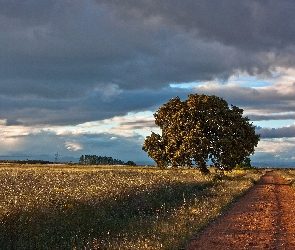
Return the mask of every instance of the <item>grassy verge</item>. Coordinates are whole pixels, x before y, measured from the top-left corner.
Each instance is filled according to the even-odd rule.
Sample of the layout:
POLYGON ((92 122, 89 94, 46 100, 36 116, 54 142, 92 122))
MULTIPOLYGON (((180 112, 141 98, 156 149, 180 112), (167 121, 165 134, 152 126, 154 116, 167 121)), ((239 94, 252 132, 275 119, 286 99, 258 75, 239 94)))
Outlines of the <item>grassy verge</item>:
POLYGON ((295 169, 275 169, 276 172, 285 179, 287 180, 292 188, 295 189, 295 169))
POLYGON ((83 249, 87 248, 91 249, 179 249, 199 230, 211 220, 220 214, 225 207, 242 194, 263 174, 255 170, 249 171, 238 170, 228 174, 220 181, 215 178, 203 176, 197 170, 160 170, 153 168, 110 168, 46 166, 35 167, 29 166, 6 166, 0 168, 0 249, 83 249))

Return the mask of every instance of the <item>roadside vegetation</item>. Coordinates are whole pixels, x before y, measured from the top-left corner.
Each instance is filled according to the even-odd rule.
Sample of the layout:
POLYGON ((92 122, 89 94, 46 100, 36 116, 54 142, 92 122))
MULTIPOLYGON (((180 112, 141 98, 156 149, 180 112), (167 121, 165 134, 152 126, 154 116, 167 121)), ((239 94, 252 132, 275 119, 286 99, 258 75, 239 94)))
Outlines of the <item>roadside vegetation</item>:
POLYGON ((264 172, 256 170, 234 170, 221 177, 214 173, 210 175, 203 175, 196 169, 163 170, 152 167, 99 167, 95 166, 11 165, 0 165, 0 249, 86 249, 142 249, 180 249, 199 230, 220 214, 229 204, 243 194, 264 172))
POLYGON ((295 169, 293 168, 289 168, 291 169, 276 169, 275 171, 282 177, 287 180, 292 188, 295 189, 295 169))

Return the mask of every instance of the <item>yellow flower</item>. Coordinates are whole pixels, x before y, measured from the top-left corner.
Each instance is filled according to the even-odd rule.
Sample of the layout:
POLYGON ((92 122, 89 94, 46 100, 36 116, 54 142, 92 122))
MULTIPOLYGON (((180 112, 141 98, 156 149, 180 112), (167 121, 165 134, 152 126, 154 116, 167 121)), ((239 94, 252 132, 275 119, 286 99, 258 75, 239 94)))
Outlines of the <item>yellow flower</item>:
POLYGON ((57 192, 60 192, 64 189, 59 188, 55 188, 53 189, 57 192))

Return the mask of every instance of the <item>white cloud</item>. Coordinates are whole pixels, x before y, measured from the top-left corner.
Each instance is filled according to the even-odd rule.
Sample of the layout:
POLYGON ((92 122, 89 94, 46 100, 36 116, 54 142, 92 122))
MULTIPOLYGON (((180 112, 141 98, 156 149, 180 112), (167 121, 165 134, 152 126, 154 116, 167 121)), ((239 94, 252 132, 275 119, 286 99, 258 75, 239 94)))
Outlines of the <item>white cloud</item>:
POLYGON ((80 144, 75 142, 69 142, 71 141, 65 143, 65 145, 67 150, 71 151, 75 151, 82 150, 83 148, 80 144))
POLYGON ((294 160, 295 155, 294 150, 295 142, 295 138, 278 138, 276 139, 262 139, 258 144, 258 146, 255 151, 255 155, 251 157, 252 161, 257 165, 268 166, 275 166, 273 167, 284 166, 295 167, 294 160))
POLYGON ((261 139, 259 143, 258 142, 258 146, 255 151, 258 153, 270 153, 274 155, 279 154, 289 154, 294 151, 293 150, 295 145, 295 137, 293 138, 286 138, 266 139, 261 139))
POLYGON ((4 138, 18 137, 25 136, 31 133, 40 133, 42 129, 40 128, 31 127, 21 126, 7 126, 4 124, 0 124, 0 138, 6 139, 4 138))

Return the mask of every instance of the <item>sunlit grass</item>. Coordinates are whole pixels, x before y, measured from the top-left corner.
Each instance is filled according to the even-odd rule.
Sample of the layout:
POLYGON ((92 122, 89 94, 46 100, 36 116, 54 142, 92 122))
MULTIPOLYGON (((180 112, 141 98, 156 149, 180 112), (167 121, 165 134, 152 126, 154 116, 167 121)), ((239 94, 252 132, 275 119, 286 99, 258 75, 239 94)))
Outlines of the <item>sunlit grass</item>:
POLYGON ((292 188, 295 189, 295 169, 276 169, 275 171, 281 175, 285 180, 287 180, 292 188))
POLYGON ((49 165, 45 166, 5 165, 0 168, 0 249, 82 249, 87 246, 92 249, 179 249, 199 230, 211 220, 220 214, 225 207, 242 194, 261 176, 262 172, 254 170, 250 171, 237 170, 229 173, 221 179, 201 175, 199 171, 191 169, 173 170, 160 170, 155 168, 131 167, 97 167, 49 165))

